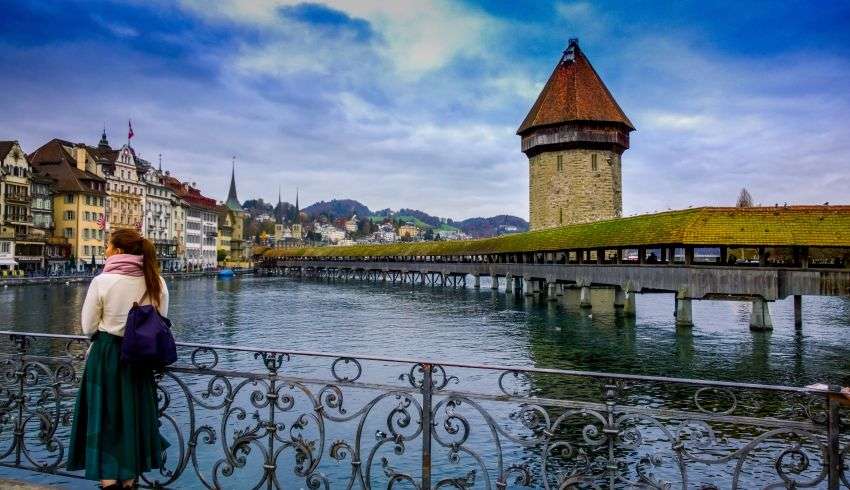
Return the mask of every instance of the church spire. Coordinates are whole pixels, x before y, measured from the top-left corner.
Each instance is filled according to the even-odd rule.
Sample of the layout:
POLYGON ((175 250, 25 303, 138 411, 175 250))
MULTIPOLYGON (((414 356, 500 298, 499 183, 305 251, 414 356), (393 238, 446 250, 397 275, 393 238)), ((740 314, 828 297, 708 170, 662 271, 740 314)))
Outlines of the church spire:
POLYGON ((235 155, 232 160, 232 170, 231 177, 230 186, 226 203, 225 203, 227 207, 233 211, 240 212, 243 210, 239 202, 237 195, 235 181, 235 155))
POLYGON ((109 149, 110 147, 107 137, 106 132, 106 128, 105 123, 104 123, 102 135, 100 140, 98 144, 98 149, 109 149))
POLYGON ((297 186, 296 190, 295 211, 295 215, 296 221, 300 223, 301 219, 300 218, 299 194, 299 189, 297 186))
POLYGON ((274 213, 276 221, 276 223, 281 224, 285 223, 285 215, 281 195, 281 187, 279 183, 278 195, 278 199, 277 204, 274 209, 274 213))

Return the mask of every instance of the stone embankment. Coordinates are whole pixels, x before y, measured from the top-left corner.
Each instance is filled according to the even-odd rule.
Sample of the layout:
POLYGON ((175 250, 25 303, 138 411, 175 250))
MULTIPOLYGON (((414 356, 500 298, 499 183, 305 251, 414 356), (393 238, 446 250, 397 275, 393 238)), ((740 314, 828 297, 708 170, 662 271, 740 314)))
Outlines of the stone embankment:
MULTIPOLYGON (((0 287, 33 285, 42 284, 58 284, 87 283, 95 276, 87 275, 72 275, 74 276, 24 277, 4 278, 0 279, 0 287)), ((217 271, 213 270, 211 271, 183 272, 165 272, 161 275, 166 278, 216 277, 217 271)), ((241 269, 233 271, 238 275, 253 274, 253 269, 241 269)))

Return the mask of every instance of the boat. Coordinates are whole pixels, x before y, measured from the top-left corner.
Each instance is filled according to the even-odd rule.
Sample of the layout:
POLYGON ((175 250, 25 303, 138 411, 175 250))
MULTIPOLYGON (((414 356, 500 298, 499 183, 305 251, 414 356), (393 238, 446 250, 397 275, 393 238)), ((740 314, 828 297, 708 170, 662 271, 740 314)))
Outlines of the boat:
POLYGON ((223 268, 219 270, 217 274, 219 278, 230 278, 235 276, 235 274, 233 270, 229 268, 223 268))

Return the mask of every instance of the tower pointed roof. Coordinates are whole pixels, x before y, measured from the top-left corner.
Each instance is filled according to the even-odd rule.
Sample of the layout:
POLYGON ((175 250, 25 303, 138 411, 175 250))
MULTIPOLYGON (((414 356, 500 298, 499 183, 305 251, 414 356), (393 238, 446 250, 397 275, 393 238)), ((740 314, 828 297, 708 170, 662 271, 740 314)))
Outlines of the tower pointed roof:
POLYGON ((105 123, 103 129, 103 130, 100 141, 99 141, 98 145, 98 149, 102 150, 106 150, 111 149, 110 145, 107 138, 105 123))
POLYGON ((573 122, 602 122, 623 124, 631 131, 634 127, 579 47, 577 39, 571 39, 561 58, 525 119, 516 132, 521 135, 534 128, 573 122))
POLYGON ((235 156, 232 163, 232 171, 230 185, 227 200, 225 204, 230 210, 239 212, 243 210, 239 202, 237 195, 235 181, 235 156))

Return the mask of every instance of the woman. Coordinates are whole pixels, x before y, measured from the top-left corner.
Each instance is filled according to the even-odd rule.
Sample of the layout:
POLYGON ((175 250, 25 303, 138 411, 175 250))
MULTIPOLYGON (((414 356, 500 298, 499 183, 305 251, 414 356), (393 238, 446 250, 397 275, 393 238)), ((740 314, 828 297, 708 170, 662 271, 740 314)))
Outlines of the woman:
POLYGON ((168 311, 168 291, 161 277, 153 244, 134 230, 121 229, 112 233, 106 251, 107 260, 103 272, 91 281, 82 310, 82 331, 92 339, 75 408, 67 468, 71 470, 85 470, 85 478, 100 481, 103 488, 134 488, 138 475, 163 465, 162 454, 169 444, 160 436, 155 386, 152 370, 125 364, 120 361, 121 342, 128 313, 134 302, 154 305, 164 317, 168 311))

